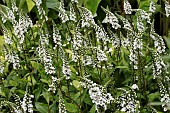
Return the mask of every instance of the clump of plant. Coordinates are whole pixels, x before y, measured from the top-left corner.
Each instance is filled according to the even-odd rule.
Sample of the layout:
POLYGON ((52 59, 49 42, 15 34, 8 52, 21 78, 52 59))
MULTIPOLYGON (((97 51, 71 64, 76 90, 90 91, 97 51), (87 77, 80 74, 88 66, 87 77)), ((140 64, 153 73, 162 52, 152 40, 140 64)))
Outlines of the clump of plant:
MULTIPOLYGON (((155 32, 154 21, 154 17, 159 6, 156 0, 149 0, 147 10, 140 8, 134 10, 128 0, 123 0, 123 14, 117 11, 113 12, 110 9, 99 5, 100 1, 97 2, 105 16, 101 21, 98 20, 99 16, 95 17, 95 9, 91 9, 91 5, 89 0, 85 0, 84 8, 81 4, 81 0, 72 0, 68 2, 54 0, 50 1, 32 0, 20 1, 16 0, 4 0, 5 5, 0 5, 0 23, 3 35, 0 40, 3 41, 2 45, 0 61, 0 111, 4 112, 21 113, 31 113, 35 112, 46 113, 65 113, 69 112, 78 113, 98 113, 125 112, 127 113, 168 111, 170 103, 169 90, 169 75, 168 71, 169 67, 162 57, 163 55, 168 54, 168 49, 163 37, 159 35, 155 32)), ((168 2, 164 0, 165 7, 164 11, 167 18, 170 13, 170 6, 168 2)))

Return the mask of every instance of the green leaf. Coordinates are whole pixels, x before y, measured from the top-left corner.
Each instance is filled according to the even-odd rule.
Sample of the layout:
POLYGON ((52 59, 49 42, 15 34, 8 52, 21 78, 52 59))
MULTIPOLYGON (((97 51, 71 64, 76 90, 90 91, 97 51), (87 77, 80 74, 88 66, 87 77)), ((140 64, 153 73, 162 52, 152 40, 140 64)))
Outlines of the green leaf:
POLYGON ((84 6, 91 11, 93 15, 96 13, 98 6, 101 1, 102 0, 85 0, 84 2, 84 6))
POLYGON ((77 73, 75 72, 77 72, 73 66, 71 64, 70 68, 71 72, 77 73))
POLYGON ((83 5, 81 4, 83 4, 85 0, 78 0, 78 5, 81 6, 83 5))
POLYGON ((75 100, 79 98, 81 93, 82 92, 77 92, 79 93, 74 94, 72 98, 74 99, 72 100, 75 100))
POLYGON ((149 105, 158 106, 163 105, 161 104, 166 104, 163 102, 150 102, 149 105))
POLYGON ((41 81, 48 84, 48 81, 45 79, 40 79, 41 81))
POLYGON ((19 5, 19 9, 20 11, 23 7, 26 0, 21 0, 19 5))
POLYGON ((14 86, 18 86, 18 83, 12 80, 9 81, 10 85, 14 86))
POLYGON ((38 89, 35 89, 33 93, 35 94, 35 100, 37 101, 39 98, 41 94, 41 88, 36 88, 38 89))
MULTIPOLYGON (((149 5, 150 1, 151 0, 137 0, 138 4, 140 4, 140 2, 148 2, 149 5)), ((157 1, 159 0, 154 0, 155 3, 159 2, 157 1)))
POLYGON ((57 7, 59 7, 60 2, 58 0, 47 0, 46 2, 47 8, 55 9, 55 11, 57 7))
POLYGON ((0 46, 1 47, 4 43, 4 36, 0 36, 0 43, 1 41, 0 46))
POLYGON ((2 91, 1 86, 0 89, 0 94, 2 97, 6 97, 5 92, 2 91))
POLYGON ((57 106, 56 102, 54 103, 50 106, 51 110, 51 113, 57 113, 57 109, 59 109, 55 106, 57 106))
POLYGON ((81 89, 82 91, 82 88, 80 82, 76 80, 73 80, 73 85, 76 89, 80 91, 81 89))
POLYGON ((72 54, 72 51, 69 49, 65 49, 66 53, 72 54))
POLYGON ((148 1, 141 1, 139 7, 139 9, 142 9, 146 11, 150 8, 149 7, 150 2, 148 1))
POLYGON ((155 92, 157 93, 152 93, 148 95, 148 97, 151 102, 155 100, 154 99, 161 97, 160 96, 159 92, 155 92))
POLYGON ((48 113, 48 105, 43 103, 37 102, 35 104, 36 109, 41 113, 48 113))
POLYGON ((26 0, 28 8, 29 13, 33 8, 35 5, 33 1, 31 0, 26 0))
POLYGON ((65 103, 65 106, 67 111, 75 113, 79 111, 79 109, 77 105, 70 103, 65 103))
POLYGON ((49 105, 50 97, 50 92, 46 91, 44 91, 43 94, 43 96, 46 100, 49 105))
POLYGON ((96 112, 95 105, 92 105, 94 106, 90 109, 89 113, 95 113, 96 112))
POLYGON ((85 103, 89 105, 93 105, 92 101, 89 95, 87 94, 86 93, 84 100, 85 103))
MULTIPOLYGON (((0 46, 0 55, 2 55, 1 51, 2 53, 2 47, 4 43, 4 39, 3 36, 0 36, 0 43, 1 41, 0 46)), ((1 61, 1 57, 0 59, 1 61)))
POLYGON ((170 49, 170 38, 164 37, 163 37, 169 49, 170 49))
POLYGON ((11 5, 11 4, 10 0, 5 0, 8 7, 12 6, 11 5))
POLYGON ((115 68, 125 69, 129 67, 126 66, 116 66, 115 68))
POLYGON ((156 4, 155 8, 156 6, 156 12, 159 12, 161 9, 161 5, 156 4))

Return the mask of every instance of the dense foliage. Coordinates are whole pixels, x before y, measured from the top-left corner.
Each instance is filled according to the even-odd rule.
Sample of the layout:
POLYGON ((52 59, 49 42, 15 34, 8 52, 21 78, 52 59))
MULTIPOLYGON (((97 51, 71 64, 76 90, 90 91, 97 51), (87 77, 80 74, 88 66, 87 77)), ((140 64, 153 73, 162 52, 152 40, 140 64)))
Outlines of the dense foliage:
POLYGON ((170 40, 168 37, 170 8, 169 2, 165 0, 114 0, 24 0, 2 0, 0 3, 0 28, 2 36, 0 36, 0 112, 5 113, 71 113, 133 113, 158 113, 169 112, 170 106, 170 91, 169 62, 170 58, 169 54, 170 40))

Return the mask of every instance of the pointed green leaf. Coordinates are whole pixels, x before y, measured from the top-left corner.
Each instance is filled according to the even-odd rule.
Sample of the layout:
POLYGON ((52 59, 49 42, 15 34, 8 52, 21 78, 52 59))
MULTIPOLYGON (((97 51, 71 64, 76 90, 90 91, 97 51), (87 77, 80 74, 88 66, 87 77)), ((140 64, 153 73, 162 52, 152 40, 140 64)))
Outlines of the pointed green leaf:
POLYGON ((92 108, 91 108, 89 113, 95 113, 96 111, 95 106, 94 104, 92 108))
POLYGON ((48 105, 43 103, 37 102, 35 104, 36 109, 41 113, 48 113, 48 105))
POLYGON ((76 80, 73 80, 73 86, 78 90, 82 90, 82 88, 80 82, 76 80))
POLYGON ((44 91, 43 94, 43 96, 46 100, 49 105, 50 97, 50 92, 46 91, 44 91))
POLYGON ((77 113, 79 110, 78 106, 74 104, 70 103, 65 103, 66 110, 70 112, 77 113))
POLYGON ((101 1, 102 0, 85 0, 84 2, 84 6, 91 11, 93 15, 96 13, 98 6, 101 1))
POLYGON ((29 13, 33 8, 35 5, 33 1, 31 0, 26 0, 28 8, 29 13))

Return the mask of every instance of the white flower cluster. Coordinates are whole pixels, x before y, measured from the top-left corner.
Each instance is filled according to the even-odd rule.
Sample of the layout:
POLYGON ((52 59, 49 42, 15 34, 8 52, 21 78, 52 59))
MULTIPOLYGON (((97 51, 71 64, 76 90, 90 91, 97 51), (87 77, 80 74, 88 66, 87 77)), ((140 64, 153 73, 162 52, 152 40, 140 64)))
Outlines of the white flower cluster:
POLYGON ((132 8, 128 0, 124 0, 124 8, 125 14, 131 14, 132 12, 132 8))
POLYGON ((92 12, 87 9, 88 8, 82 7, 81 6, 82 13, 81 17, 82 15, 82 22, 81 23, 82 27, 86 27, 84 26, 89 27, 92 25, 95 25, 95 22, 93 18, 92 12))
POLYGON ((137 96, 135 90, 139 89, 137 88, 139 87, 135 84, 133 84, 131 88, 131 91, 128 91, 124 89, 121 89, 123 92, 119 98, 118 97, 117 103, 118 103, 120 107, 120 111, 128 113, 139 113, 138 108, 140 108, 140 104, 138 100, 136 100, 137 96))
POLYGON ((150 0, 150 4, 149 11, 153 13, 157 10, 156 9, 155 5, 154 0, 150 0))
MULTIPOLYGON (((169 93, 170 91, 170 78, 167 74, 165 77, 164 83, 165 81, 167 83, 168 91, 169 93)), ((168 72, 165 73, 170 74, 168 72)))
POLYGON ((72 50, 72 61, 77 62, 80 56, 79 56, 77 51, 73 49, 72 50))
POLYGON ((83 55, 83 60, 82 61, 84 66, 91 65, 93 62, 91 56, 85 55, 84 57, 83 55))
POLYGON ((0 110, 1 110, 3 106, 10 106, 10 112, 13 113, 24 113, 19 109, 18 109, 16 105, 14 103, 7 101, 1 101, 0 104, 0 110))
POLYGON ((95 107, 98 113, 99 113, 103 112, 107 109, 107 104, 111 104, 109 103, 114 100, 111 94, 106 92, 105 88, 102 86, 95 83, 92 83, 94 82, 86 78, 82 78, 84 79, 80 82, 81 84, 84 88, 88 88, 89 89, 89 93, 90 97, 91 98, 93 103, 95 103, 95 107), (101 107, 102 108, 104 111, 101 111, 101 107))
POLYGON ((120 47, 121 45, 121 39, 117 36, 118 35, 114 33, 109 29, 110 36, 112 37, 112 42, 111 42, 113 47, 116 48, 120 47))
POLYGON ((21 109, 21 105, 22 103, 19 96, 17 94, 13 94, 13 95, 15 102, 16 106, 17 105, 16 109, 19 111, 21 109))
POLYGON ((135 36, 133 42, 131 46, 129 58, 131 62, 129 63, 133 64, 134 68, 134 69, 138 69, 138 56, 141 55, 142 55, 142 51, 143 45, 142 39, 141 39, 139 34, 138 34, 136 35, 135 36))
POLYGON ((80 51, 83 45, 83 36, 79 30, 79 27, 77 27, 73 38, 72 47, 72 61, 77 62, 80 57, 79 52, 78 54, 79 49, 80 51))
POLYGON ((40 38, 40 44, 38 48, 37 47, 37 52, 42 63, 44 63, 45 71, 47 74, 54 74, 55 72, 55 67, 51 64, 53 64, 52 59, 52 58, 46 49, 46 44, 47 46, 49 42, 48 41, 48 37, 47 39, 48 33, 47 36, 44 36, 43 33, 41 33, 40 38))
POLYGON ((43 19, 43 16, 47 22, 48 18, 45 13, 45 12, 41 6, 42 2, 42 0, 35 0, 33 1, 37 4, 35 4, 38 10, 39 16, 40 14, 40 19, 43 19))
POLYGON ((150 33, 150 37, 154 40, 154 45, 157 50, 157 51, 159 54, 164 53, 165 53, 166 46, 165 45, 163 38, 156 33, 155 33, 153 25, 152 25, 150 33))
POLYGON ((2 21, 4 24, 7 20, 5 19, 7 18, 5 13, 1 11, 0 10, 0 15, 2 19, 2 21))
POLYGON ((57 27, 55 23, 53 21, 53 42, 56 44, 54 48, 55 50, 57 46, 60 47, 62 46, 61 40, 61 36, 57 27))
POLYGON ((4 23, 8 20, 12 22, 14 24, 16 22, 14 13, 17 12, 18 15, 18 7, 17 9, 16 4, 14 0, 11 0, 11 2, 12 10, 7 7, 6 10, 7 14, 6 16, 6 13, 2 12, 4 11, 0 11, 3 23, 4 23))
POLYGON ((4 22, 5 24, 8 19, 11 23, 12 21, 12 25, 13 24, 16 22, 14 13, 11 9, 7 8, 6 10, 7 14, 5 13, 1 10, 0 11, 1 16, 3 24, 4 22))
POLYGON ((136 69, 138 69, 138 55, 137 57, 138 53, 137 52, 132 49, 131 48, 129 58, 131 62, 129 63, 132 64, 133 64, 133 68, 136 69))
POLYGON ((137 26, 138 32, 143 33, 145 29, 144 24, 142 21, 142 19, 139 15, 137 18, 137 26))
POLYGON ((71 2, 78 3, 78 0, 71 0, 71 2))
POLYGON ((63 59, 62 73, 63 73, 66 78, 66 79, 70 79, 71 72, 70 67, 67 62, 63 59))
POLYGON ((0 73, 3 74, 4 70, 4 65, 0 59, 0 73))
POLYGON ((13 42, 13 40, 12 40, 8 31, 5 27, 1 27, 3 28, 4 40, 4 42, 7 44, 12 44, 13 42))
POLYGON ((140 17, 141 15, 142 20, 144 20, 148 23, 151 24, 151 18, 150 20, 151 13, 148 13, 144 10, 140 9, 136 10, 140 12, 140 17))
POLYGON ((107 61, 107 57, 103 50, 99 49, 101 48, 99 46, 97 49, 97 58, 99 62, 106 61, 107 61))
POLYGON ((110 29, 109 31, 110 37, 112 37, 111 42, 111 43, 114 48, 125 47, 129 47, 131 42, 130 39, 132 36, 131 37, 131 32, 129 32, 127 33, 127 37, 126 38, 122 35, 121 31, 119 36, 111 31, 110 29))
POLYGON ((73 40, 73 47, 75 50, 79 50, 83 45, 82 46, 83 42, 83 37, 81 33, 79 32, 78 27, 74 35, 73 40))
POLYGON ((74 8, 72 4, 70 6, 70 20, 74 21, 75 23, 77 20, 76 13, 74 8))
POLYGON ((117 29, 122 27, 119 25, 119 22, 116 16, 111 12, 103 8, 103 9, 106 13, 106 17, 105 18, 102 22, 103 23, 110 23, 112 26, 112 28, 117 29))
POLYGON ((123 28, 129 31, 133 31, 133 29, 131 25, 128 20, 129 19, 127 19, 120 15, 117 15, 121 20, 123 23, 123 28))
MULTIPOLYGON (((128 31, 126 39, 124 36, 123 39, 121 41, 121 45, 126 48, 126 47, 130 47, 131 41, 130 42, 131 33, 129 32, 128 31)), ((122 35, 122 34, 121 33, 121 35, 122 35)))
POLYGON ((64 101, 61 95, 59 97, 59 113, 67 113, 65 106, 64 101))
POLYGON ((21 106, 24 112, 25 113, 33 113, 33 107, 32 100, 30 99, 34 98, 34 96, 29 94, 28 93, 26 90, 22 103, 21 101, 21 106))
POLYGON ((16 22, 15 17, 15 16, 12 10, 8 9, 7 10, 7 15, 5 17, 9 18, 7 19, 9 20, 13 23, 15 23, 16 22))
POLYGON ((169 2, 165 0, 165 8, 166 16, 169 17, 170 13, 170 6, 169 2))
POLYGON ((67 14, 66 15, 66 10, 64 8, 64 1, 62 0, 60 1, 59 12, 59 16, 61 19, 62 23, 64 23, 70 20, 69 19, 69 18, 67 14))
POLYGON ((163 60, 157 52, 152 56, 154 57, 153 64, 153 73, 154 79, 160 75, 166 70, 166 66, 164 62, 163 61, 163 60))
POLYGON ((40 46, 37 48, 37 52, 39 56, 42 63, 44 63, 45 71, 47 74, 54 74, 55 73, 55 69, 53 65, 52 64, 52 58, 48 52, 45 48, 44 46, 40 46))
POLYGON ((5 54, 5 60, 9 61, 8 62, 13 64, 13 68, 16 69, 18 69, 20 66, 19 61, 20 63, 19 59, 18 54, 14 53, 16 52, 14 51, 9 52, 7 49, 4 50, 5 54))
POLYGON ((18 7, 16 5, 15 1, 13 0, 11 1, 12 9, 13 12, 18 12, 18 7))
POLYGON ((162 106, 165 113, 168 109, 167 109, 170 105, 170 97, 167 91, 162 82, 158 82, 159 87, 161 96, 161 100, 159 101, 163 102, 162 106))
POLYGON ((96 32, 95 32, 97 40, 97 42, 101 42, 99 41, 102 40, 104 44, 105 44, 110 41, 108 36, 105 30, 101 25, 101 27, 96 24, 95 23, 94 28, 96 32))
POLYGON ((23 14, 20 13, 19 18, 19 22, 16 21, 16 23, 14 23, 13 27, 14 25, 14 32, 16 36, 20 39, 20 44, 22 44, 24 42, 25 34, 27 31, 30 25, 31 28, 33 25, 31 19, 27 16, 29 15, 23 14))
POLYGON ((57 86, 56 82, 58 81, 57 77, 52 76, 52 82, 50 86, 49 84, 49 88, 48 91, 52 91, 54 94, 56 92, 56 88, 57 86))

